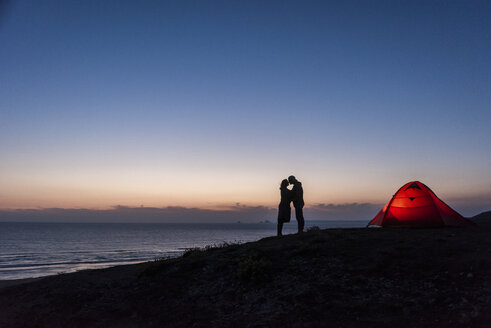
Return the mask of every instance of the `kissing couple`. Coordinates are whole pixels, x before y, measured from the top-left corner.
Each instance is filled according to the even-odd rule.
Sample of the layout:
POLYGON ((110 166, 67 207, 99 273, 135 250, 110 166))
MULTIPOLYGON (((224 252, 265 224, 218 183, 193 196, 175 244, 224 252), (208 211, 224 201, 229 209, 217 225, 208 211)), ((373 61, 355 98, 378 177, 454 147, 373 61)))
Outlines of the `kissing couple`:
POLYGON ((304 228, 304 224, 303 209, 304 205, 302 184, 292 175, 282 181, 280 185, 280 190, 281 200, 279 205, 278 216, 277 235, 281 237, 282 233, 283 223, 290 222, 291 216, 291 208, 290 203, 292 202, 295 209, 295 213, 296 219, 298 223, 298 233, 302 233, 304 228), (291 190, 287 187, 291 184, 293 186, 291 190))

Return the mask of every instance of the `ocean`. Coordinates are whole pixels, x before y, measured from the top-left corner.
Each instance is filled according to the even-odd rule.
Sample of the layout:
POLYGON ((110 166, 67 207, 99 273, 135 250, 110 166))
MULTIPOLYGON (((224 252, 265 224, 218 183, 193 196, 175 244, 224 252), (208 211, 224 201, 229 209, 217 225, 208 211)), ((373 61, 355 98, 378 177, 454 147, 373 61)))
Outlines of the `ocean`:
MULTIPOLYGON (((163 258, 179 257, 186 249, 226 243, 242 243, 276 235, 276 223, 240 223, 222 224, 202 223, 198 224, 186 223, 67 223, 0 223, 0 280, 31 278, 71 272, 87 269, 102 268, 125 264, 138 263, 163 258)), ((321 228, 345 228, 364 227, 368 221, 306 221, 306 229, 315 225, 321 228)), ((283 227, 284 234, 296 233, 296 220, 283 227)))

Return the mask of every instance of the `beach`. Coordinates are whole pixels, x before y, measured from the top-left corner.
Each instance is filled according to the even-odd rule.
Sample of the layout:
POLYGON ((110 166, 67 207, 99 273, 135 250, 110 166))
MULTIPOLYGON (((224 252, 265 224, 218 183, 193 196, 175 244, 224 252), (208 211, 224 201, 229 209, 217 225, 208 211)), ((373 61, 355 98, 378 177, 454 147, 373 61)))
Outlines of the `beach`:
POLYGON ((32 281, 20 281, 0 289, 0 327, 48 327, 59 326, 82 327, 257 327, 264 326, 304 327, 487 327, 491 321, 491 227, 483 225, 465 228, 419 229, 335 229, 313 230, 304 234, 265 238, 260 241, 189 250, 178 258, 51 276, 32 281))

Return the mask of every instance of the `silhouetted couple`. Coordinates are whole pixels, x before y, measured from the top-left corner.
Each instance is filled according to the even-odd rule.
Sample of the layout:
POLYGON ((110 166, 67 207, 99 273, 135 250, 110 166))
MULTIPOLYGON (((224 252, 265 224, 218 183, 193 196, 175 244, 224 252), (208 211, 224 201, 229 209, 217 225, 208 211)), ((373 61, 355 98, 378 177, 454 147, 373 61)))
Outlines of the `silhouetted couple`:
POLYGON ((291 216, 291 208, 290 203, 293 202, 295 210, 296 219, 298 223, 298 233, 303 232, 304 227, 303 206, 304 208, 303 191, 302 185, 293 175, 282 181, 280 187, 281 200, 279 206, 278 216, 277 235, 281 237, 282 233, 283 223, 290 222, 291 216), (293 185, 292 190, 288 189, 289 184, 293 185))

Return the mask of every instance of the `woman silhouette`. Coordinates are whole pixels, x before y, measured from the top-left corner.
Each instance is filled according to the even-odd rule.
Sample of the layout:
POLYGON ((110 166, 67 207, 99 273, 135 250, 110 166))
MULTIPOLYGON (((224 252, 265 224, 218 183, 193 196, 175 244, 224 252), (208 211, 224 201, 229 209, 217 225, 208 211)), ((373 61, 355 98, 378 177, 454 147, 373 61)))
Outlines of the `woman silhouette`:
POLYGON ((292 200, 293 196, 293 192, 287 188, 289 184, 288 179, 283 179, 280 185, 280 190, 281 200, 279 206, 278 212, 278 216, 277 235, 280 236, 282 235, 282 228, 284 222, 289 222, 291 217, 291 209, 290 204, 292 200))

